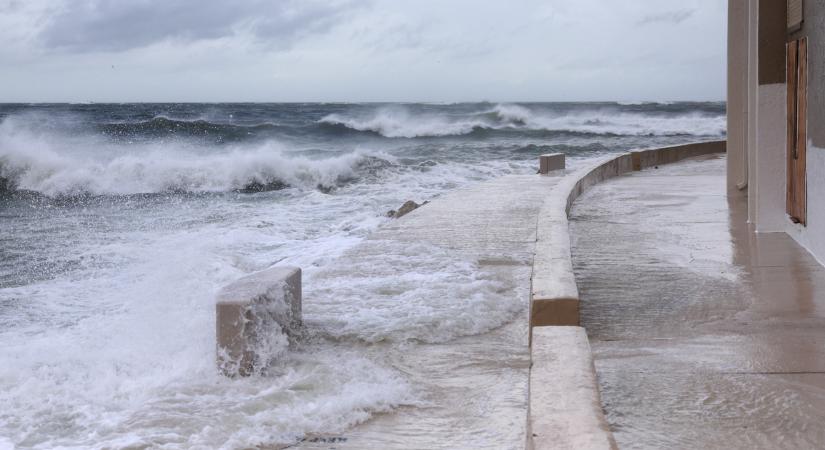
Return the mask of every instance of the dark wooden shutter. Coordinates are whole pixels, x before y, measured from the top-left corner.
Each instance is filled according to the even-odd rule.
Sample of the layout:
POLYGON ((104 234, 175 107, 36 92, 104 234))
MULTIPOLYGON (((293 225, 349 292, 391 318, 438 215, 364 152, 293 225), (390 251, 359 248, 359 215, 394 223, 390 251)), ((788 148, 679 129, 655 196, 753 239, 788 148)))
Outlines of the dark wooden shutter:
POLYGON ((806 142, 807 138, 806 127, 807 97, 807 40, 803 38, 788 43, 787 48, 787 177, 786 210, 792 221, 806 225, 806 200, 806 142))

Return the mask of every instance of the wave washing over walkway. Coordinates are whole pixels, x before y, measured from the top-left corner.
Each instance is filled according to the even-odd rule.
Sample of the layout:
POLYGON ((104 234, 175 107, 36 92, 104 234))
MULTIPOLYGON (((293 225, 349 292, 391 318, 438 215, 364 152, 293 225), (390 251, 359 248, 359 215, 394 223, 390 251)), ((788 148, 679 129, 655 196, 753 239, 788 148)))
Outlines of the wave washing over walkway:
MULTIPOLYGON (((325 323, 338 338, 359 339, 358 352, 379 360, 404 374, 414 390, 415 407, 404 407, 342 434, 335 448, 481 448, 496 449, 523 448, 527 413, 527 383, 530 358, 527 345, 529 281, 536 238, 536 219, 541 202, 560 178, 525 175, 506 177, 454 192, 409 214, 394 224, 382 228, 337 260, 333 269, 324 270, 305 282, 312 287, 307 294, 307 315, 325 323), (366 284, 378 294, 353 310, 348 297, 359 294, 366 284), (347 326, 335 327, 340 317, 354 315, 364 321, 351 329, 347 326), (410 337, 420 342, 411 345, 410 337)), ((299 448, 328 448, 323 439, 320 444, 306 442, 299 448)))
POLYGON ((526 182, 550 183, 534 174, 539 153, 566 152, 570 167, 613 152, 721 137, 724 132, 724 104, 712 103, 618 105, 611 103, 475 105, 271 104, 0 105, 0 379, 0 415, 0 441, 22 448, 221 447, 324 445, 326 437, 353 447, 371 440, 406 449, 417 435, 426 446, 508 448, 524 430, 524 399, 516 396, 526 385, 525 346, 527 223, 533 228, 543 189, 526 182), (291 345, 271 349, 277 362, 264 377, 228 381, 215 371, 215 292, 236 278, 274 265, 294 265, 303 268, 305 335, 291 345), (396 222, 384 214, 409 199, 434 201, 396 222), (475 384, 484 388, 471 395, 462 389, 475 384))
POLYGON ((767 448, 821 448, 825 439, 825 346, 825 294, 825 270, 786 234, 754 234, 747 228, 744 198, 726 196, 724 157, 668 165, 606 181, 581 196, 571 212, 573 254, 581 301, 581 321, 590 338, 605 410, 619 448, 767 448))

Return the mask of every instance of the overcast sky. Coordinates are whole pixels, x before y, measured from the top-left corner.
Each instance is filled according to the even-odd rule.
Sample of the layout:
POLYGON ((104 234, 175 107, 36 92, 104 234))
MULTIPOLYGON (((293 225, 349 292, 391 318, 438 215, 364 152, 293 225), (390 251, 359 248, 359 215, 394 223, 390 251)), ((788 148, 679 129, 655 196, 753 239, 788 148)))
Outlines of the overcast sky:
POLYGON ((327 0, 0 0, 0 102, 77 101, 432 101, 721 100, 725 95, 726 2, 719 0, 327 0))

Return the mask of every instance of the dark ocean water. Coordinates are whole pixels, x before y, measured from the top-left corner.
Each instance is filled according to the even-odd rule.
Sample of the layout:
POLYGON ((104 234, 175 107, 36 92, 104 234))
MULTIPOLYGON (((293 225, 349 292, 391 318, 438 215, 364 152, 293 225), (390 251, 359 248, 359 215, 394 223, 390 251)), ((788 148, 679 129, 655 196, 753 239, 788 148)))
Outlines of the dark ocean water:
MULTIPOLYGON (((384 214, 407 200, 427 201, 449 190, 508 174, 535 172, 539 153, 565 152, 572 167, 608 153, 724 137, 726 106, 722 103, 624 104, 606 103, 472 104, 178 104, 0 105, 0 346, 0 448, 6 440, 22 447, 164 445, 172 447, 253 445, 262 442, 291 442, 312 431, 341 428, 406 400, 410 393, 403 376, 382 363, 353 356, 342 365, 340 351, 292 356, 301 360, 290 374, 301 382, 248 380, 229 384, 214 373, 214 291, 245 273, 283 262, 303 267, 308 279, 387 220, 384 214), (225 411, 218 426, 206 411, 225 411)), ((353 304, 353 315, 347 329, 359 330, 359 305, 353 304)))

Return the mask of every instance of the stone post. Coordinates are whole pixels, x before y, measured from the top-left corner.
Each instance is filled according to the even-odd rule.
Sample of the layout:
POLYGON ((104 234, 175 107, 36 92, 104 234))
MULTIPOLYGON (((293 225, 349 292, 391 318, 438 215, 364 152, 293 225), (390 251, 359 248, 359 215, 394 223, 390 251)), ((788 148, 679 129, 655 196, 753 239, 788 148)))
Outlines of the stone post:
POLYGON ((296 267, 274 267, 269 269, 246 276, 221 289, 217 296, 216 311, 217 363, 222 373, 227 376, 248 376, 264 367, 268 362, 266 343, 273 333, 288 334, 301 324, 301 269, 296 267))
POLYGON ((565 169, 565 154, 561 153, 553 153, 551 154, 546 154, 540 155, 539 160, 539 166, 540 164, 539 173, 542 174, 546 174, 551 171, 565 169))

